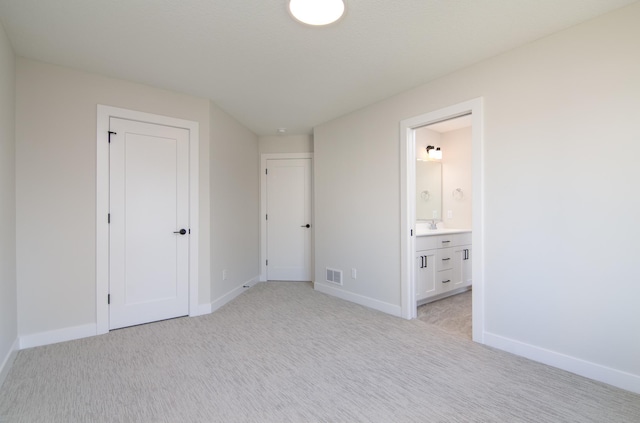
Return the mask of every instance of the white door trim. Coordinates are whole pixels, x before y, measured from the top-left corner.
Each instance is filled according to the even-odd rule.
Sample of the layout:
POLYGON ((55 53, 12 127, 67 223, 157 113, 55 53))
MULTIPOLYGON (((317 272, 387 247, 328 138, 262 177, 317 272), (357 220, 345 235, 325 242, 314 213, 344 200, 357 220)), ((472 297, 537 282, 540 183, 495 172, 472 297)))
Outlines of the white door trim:
POLYGON ((267 275, 266 256, 267 258, 267 229, 265 215, 266 217, 266 188, 267 190, 266 168, 267 160, 280 159, 311 159, 312 163, 311 188, 312 193, 311 198, 311 250, 311 255, 312 279, 314 279, 314 256, 313 252, 314 238, 314 226, 313 188, 313 153, 263 153, 261 156, 261 165, 260 169, 261 173, 260 206, 260 214, 259 218, 260 224, 261 243, 260 256, 261 263, 260 267, 261 271, 260 277, 260 281, 266 281, 267 275))
POLYGON ((472 112, 472 198, 472 229, 473 259, 472 278, 473 284, 472 299, 473 341, 484 343, 485 310, 484 297, 484 179, 483 138, 483 98, 475 99, 411 118, 400 122, 401 158, 400 177, 401 181, 401 316, 406 319, 416 318, 415 279, 414 259, 415 255, 415 236, 410 235, 415 232, 415 129, 423 126, 472 112))
POLYGON ((110 117, 114 117, 187 129, 189 133, 189 225, 191 232, 189 239, 189 315, 198 315, 198 272, 199 206, 199 122, 192 121, 114 107, 102 105, 97 105, 96 191, 96 334, 103 334, 109 332, 109 311, 107 301, 109 286, 109 229, 107 218, 109 211, 109 158, 108 135, 110 117))

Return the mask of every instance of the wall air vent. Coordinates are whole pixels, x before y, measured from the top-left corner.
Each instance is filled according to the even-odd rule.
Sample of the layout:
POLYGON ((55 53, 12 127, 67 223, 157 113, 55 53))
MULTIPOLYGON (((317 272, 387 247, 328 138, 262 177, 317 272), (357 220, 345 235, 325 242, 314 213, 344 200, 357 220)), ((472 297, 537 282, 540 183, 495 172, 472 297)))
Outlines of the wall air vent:
POLYGON ((343 279, 341 270, 326 268, 326 280, 329 282, 336 283, 334 284, 342 285, 342 281, 343 279))

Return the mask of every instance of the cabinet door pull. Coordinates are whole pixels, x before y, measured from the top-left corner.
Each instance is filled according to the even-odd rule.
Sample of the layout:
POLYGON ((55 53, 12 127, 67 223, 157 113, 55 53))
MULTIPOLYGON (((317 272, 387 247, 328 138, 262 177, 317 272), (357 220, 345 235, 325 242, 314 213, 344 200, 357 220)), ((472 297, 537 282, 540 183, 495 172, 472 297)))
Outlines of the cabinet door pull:
POLYGON ((444 280, 446 281, 442 281, 442 283, 448 283, 451 281, 449 280, 444 280))
POLYGON ((442 258, 443 261, 447 261, 451 259, 449 258, 442 258))
POLYGON ((424 256, 424 267, 427 268, 428 266, 428 257, 426 256, 424 256))
POLYGON ((464 260, 468 260, 469 258, 469 249, 465 249, 464 252, 465 253, 464 260))
POLYGON ((442 243, 449 243, 452 241, 448 240, 443 240, 442 243))

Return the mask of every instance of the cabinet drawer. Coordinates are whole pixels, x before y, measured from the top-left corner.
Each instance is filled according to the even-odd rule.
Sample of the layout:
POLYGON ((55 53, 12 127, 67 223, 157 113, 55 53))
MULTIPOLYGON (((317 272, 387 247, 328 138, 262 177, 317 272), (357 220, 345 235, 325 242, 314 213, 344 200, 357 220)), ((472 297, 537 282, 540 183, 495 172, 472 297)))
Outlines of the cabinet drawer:
POLYGON ((436 285, 437 292, 445 292, 454 288, 453 271, 452 269, 448 270, 445 270, 437 273, 436 278, 436 285))
POLYGON ((455 253, 454 248, 445 248, 436 250, 436 267, 437 271, 441 271, 451 269, 453 269, 453 266, 455 257, 455 253))
POLYGON ((443 248, 452 247, 471 244, 472 235, 470 231, 465 233, 459 233, 444 235, 440 235, 435 237, 437 240, 437 248, 443 248))
POLYGON ((458 234, 451 234, 447 235, 441 235, 433 237, 436 239, 437 247, 435 248, 443 248, 452 247, 456 245, 456 235, 458 234))
POLYGON ((439 244, 437 242, 436 237, 432 236, 420 236, 416 237, 416 251, 427 250, 434 249, 439 247, 439 244))

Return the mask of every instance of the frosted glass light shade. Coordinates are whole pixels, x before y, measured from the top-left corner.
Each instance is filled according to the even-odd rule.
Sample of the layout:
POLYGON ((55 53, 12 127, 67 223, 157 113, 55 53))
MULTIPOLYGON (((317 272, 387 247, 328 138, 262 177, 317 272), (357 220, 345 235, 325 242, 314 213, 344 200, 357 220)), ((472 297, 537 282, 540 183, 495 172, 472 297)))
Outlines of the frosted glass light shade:
POLYGON ((289 9, 293 17, 306 24, 319 26, 329 24, 336 21, 343 15, 345 8, 343 0, 289 0, 289 9))
POLYGON ((442 160, 442 152, 440 148, 439 147, 437 148, 432 148, 428 150, 428 156, 429 160, 442 160))

